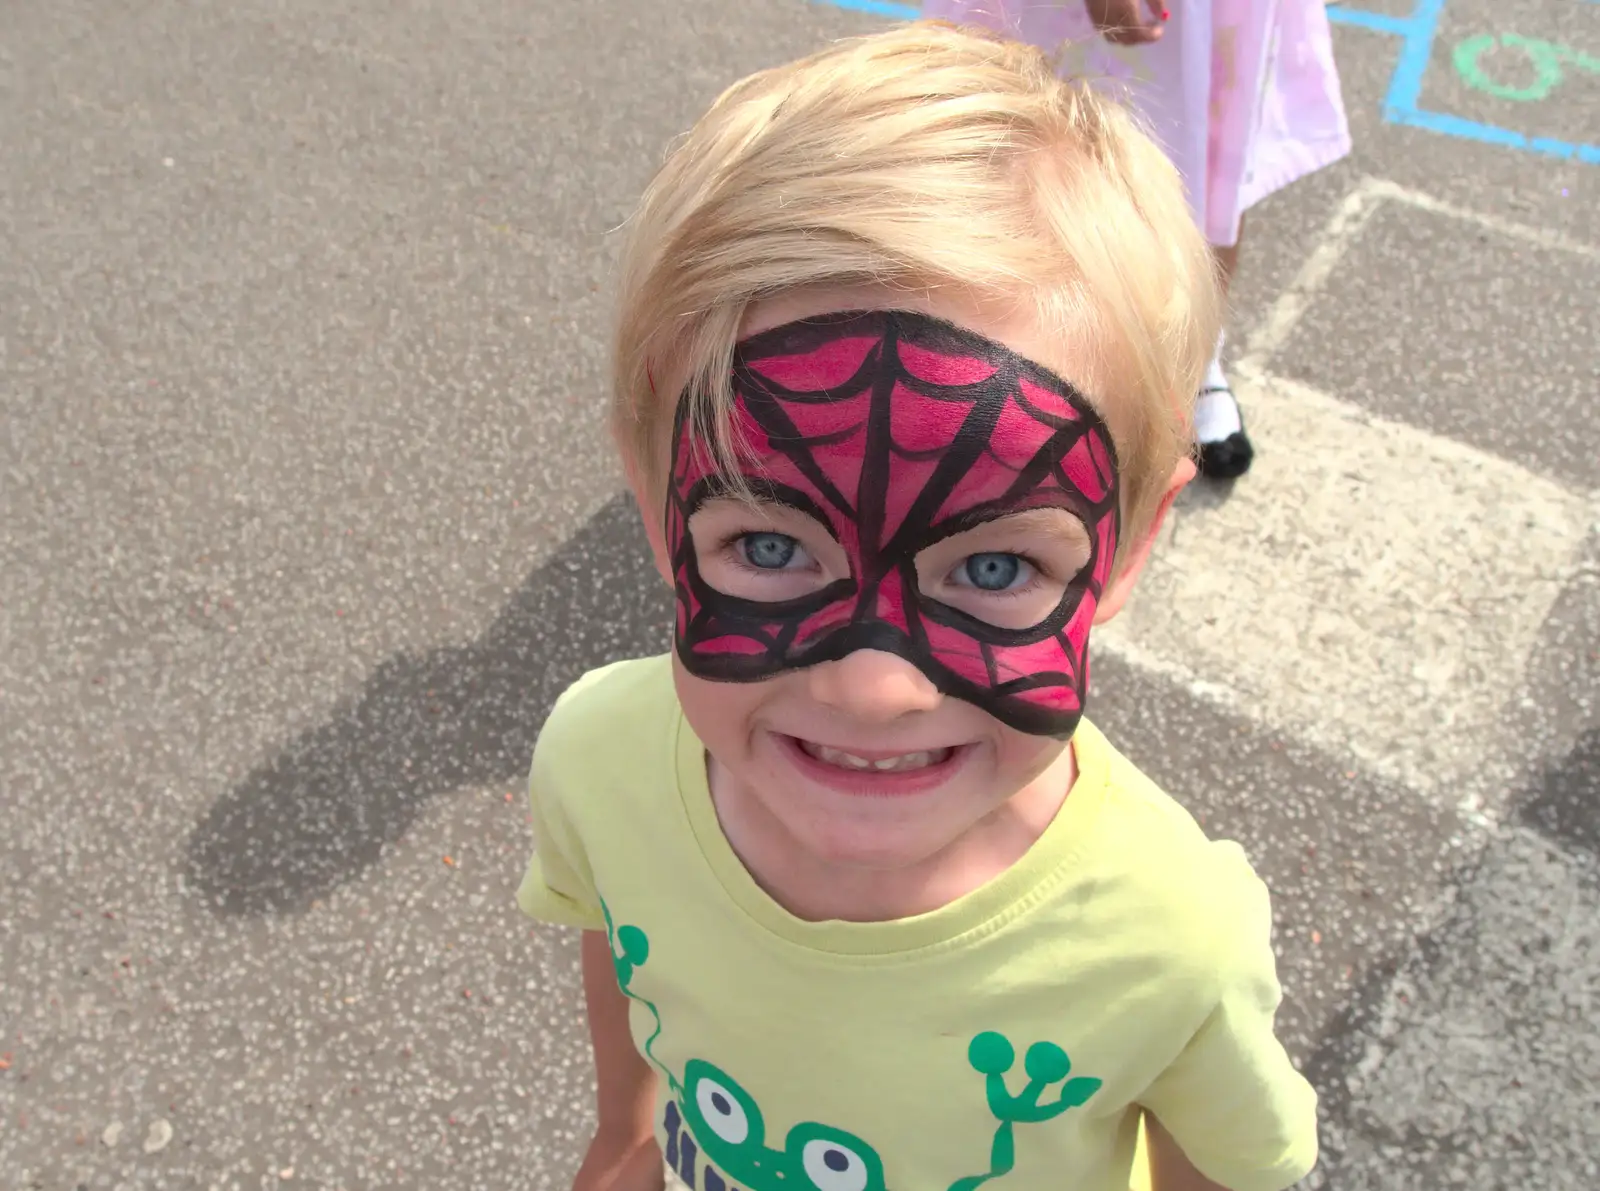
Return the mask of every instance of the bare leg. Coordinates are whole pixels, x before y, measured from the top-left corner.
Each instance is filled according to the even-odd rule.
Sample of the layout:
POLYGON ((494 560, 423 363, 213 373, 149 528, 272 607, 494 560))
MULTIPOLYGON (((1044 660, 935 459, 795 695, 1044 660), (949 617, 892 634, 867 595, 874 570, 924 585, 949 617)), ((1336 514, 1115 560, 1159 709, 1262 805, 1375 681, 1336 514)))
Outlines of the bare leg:
POLYGON ((1219 269, 1224 296, 1230 291, 1232 281, 1237 269, 1244 227, 1243 216, 1241 219, 1238 234, 1233 245, 1227 246, 1212 246, 1212 252, 1219 269))
MULTIPOLYGON (((1196 412, 1196 427, 1200 441, 1200 471, 1213 479, 1231 479, 1243 474, 1249 467, 1253 458, 1253 449, 1244 431, 1238 408, 1221 368, 1219 340, 1217 357, 1212 361, 1203 384, 1196 412)), ((1233 246, 1211 246, 1224 296, 1228 294, 1237 268, 1243 231, 1243 220, 1233 246)))

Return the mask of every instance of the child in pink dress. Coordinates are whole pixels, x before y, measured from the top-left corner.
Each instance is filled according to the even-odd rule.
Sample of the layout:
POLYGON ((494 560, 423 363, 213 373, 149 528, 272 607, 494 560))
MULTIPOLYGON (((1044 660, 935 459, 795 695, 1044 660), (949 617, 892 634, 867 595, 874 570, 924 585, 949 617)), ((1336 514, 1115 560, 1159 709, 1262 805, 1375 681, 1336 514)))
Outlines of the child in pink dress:
MULTIPOLYGON (((1225 286, 1237 262, 1243 211, 1283 186, 1347 155, 1351 145, 1323 0, 1169 0, 1170 12, 1151 0, 923 0, 923 16, 982 26, 1054 52, 1060 71, 1120 81, 1131 103, 1182 174, 1190 207, 1213 249, 1225 286)), ((1219 479, 1234 478, 1249 469, 1253 451, 1221 365, 1223 345, 1220 339, 1199 396, 1195 418, 1202 474, 1219 479)))

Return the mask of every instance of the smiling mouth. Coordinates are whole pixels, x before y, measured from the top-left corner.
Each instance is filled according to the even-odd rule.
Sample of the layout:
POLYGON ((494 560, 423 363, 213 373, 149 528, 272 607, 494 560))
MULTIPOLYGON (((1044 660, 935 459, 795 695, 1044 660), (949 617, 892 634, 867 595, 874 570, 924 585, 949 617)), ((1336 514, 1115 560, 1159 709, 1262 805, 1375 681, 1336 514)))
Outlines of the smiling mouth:
POLYGON ((949 747, 896 754, 879 753, 864 755, 797 738, 796 743, 806 755, 819 762, 852 773, 908 773, 943 764, 953 756, 955 749, 949 747))

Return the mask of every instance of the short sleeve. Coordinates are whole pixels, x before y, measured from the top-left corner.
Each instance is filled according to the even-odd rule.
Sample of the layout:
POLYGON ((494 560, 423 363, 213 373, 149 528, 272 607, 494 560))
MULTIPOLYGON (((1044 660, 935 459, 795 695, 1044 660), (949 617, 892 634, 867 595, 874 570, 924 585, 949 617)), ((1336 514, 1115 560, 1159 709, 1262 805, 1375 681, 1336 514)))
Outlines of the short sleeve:
POLYGON ((558 714, 553 713, 536 745, 529 778, 529 805, 535 848, 517 892, 517 903, 528 916, 550 923, 597 930, 605 926, 588 858, 565 810, 565 799, 579 775, 566 759, 572 751, 558 714))
POLYGON ((1267 890, 1235 847, 1218 844, 1234 855, 1219 885, 1225 892, 1213 904, 1217 911, 1214 961, 1218 975, 1215 1003, 1180 1054, 1139 1099, 1173 1137, 1193 1165, 1209 1179, 1235 1191, 1282 1191, 1310 1173, 1318 1154, 1316 1093, 1291 1062, 1273 1029, 1281 994, 1271 942, 1271 914, 1267 890))

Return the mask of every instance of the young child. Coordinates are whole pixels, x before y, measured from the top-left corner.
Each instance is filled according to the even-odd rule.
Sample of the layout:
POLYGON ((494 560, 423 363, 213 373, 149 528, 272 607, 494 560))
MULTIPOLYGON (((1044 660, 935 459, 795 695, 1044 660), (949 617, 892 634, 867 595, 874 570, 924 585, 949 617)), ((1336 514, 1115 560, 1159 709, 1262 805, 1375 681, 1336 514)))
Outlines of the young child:
POLYGON ((598 1125, 574 1185, 585 1191, 685 1186, 702 1191, 972 1191, 991 1182, 1008 1189, 1277 1191, 1302 1177, 1316 1161, 1315 1097, 1272 1033, 1278 998, 1267 892, 1236 845, 1215 843, 1082 717, 1090 632, 1128 599, 1172 497, 1192 476, 1190 410, 1220 319, 1212 267, 1171 165, 1117 107, 1057 78, 1036 49, 945 26, 915 25, 848 42, 731 87, 677 147, 644 195, 624 257, 613 426, 676 609, 673 653, 591 671, 562 696, 541 733, 529 778, 537 845, 518 897, 528 915, 583 928, 582 962, 598 1089, 598 1125))
MULTIPOLYGON (((1169 0, 1113 0, 923 0, 923 15, 977 25, 1017 37, 1057 55, 1059 70, 1115 80, 1183 175, 1191 210, 1213 248, 1225 289, 1237 268, 1243 211, 1286 185, 1349 154, 1351 144, 1323 0, 1169 0)), ((1249 469, 1254 453, 1222 366, 1223 340, 1219 337, 1203 380, 1195 416, 1201 473, 1217 480, 1237 477, 1249 469)))

